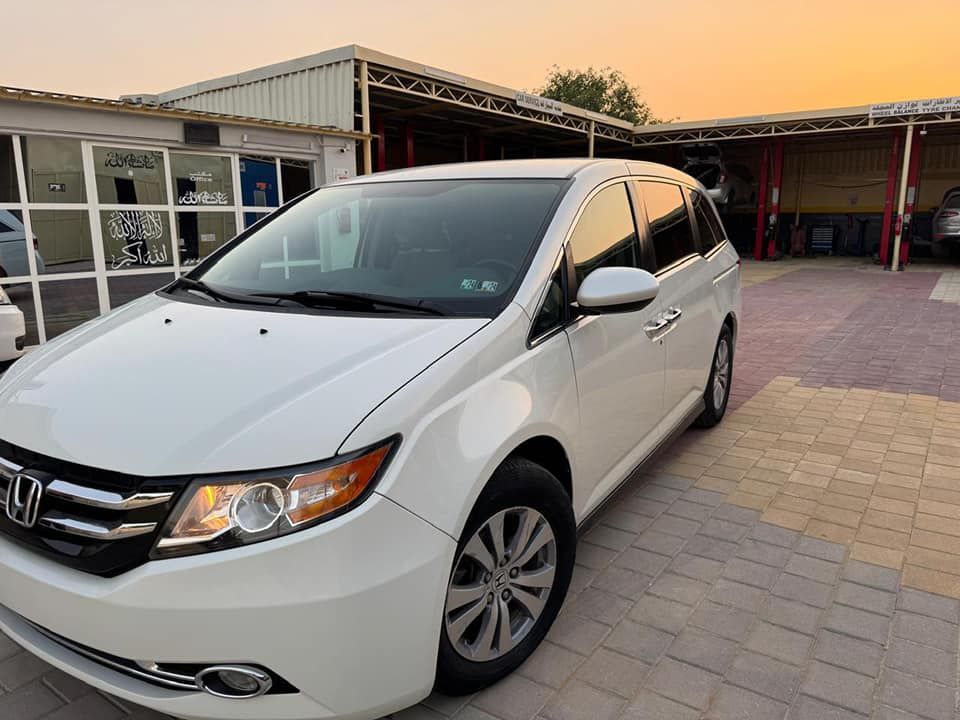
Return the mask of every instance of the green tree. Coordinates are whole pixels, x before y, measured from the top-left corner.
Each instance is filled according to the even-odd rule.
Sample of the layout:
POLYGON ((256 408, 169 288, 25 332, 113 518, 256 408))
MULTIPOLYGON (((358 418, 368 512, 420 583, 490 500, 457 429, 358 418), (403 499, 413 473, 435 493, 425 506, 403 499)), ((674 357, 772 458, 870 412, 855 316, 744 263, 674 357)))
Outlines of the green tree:
POLYGON ((602 113, 628 121, 641 124, 650 124, 660 122, 658 118, 654 117, 648 104, 640 98, 640 88, 630 85, 620 71, 607 67, 596 69, 591 66, 585 70, 573 69, 562 70, 555 64, 549 72, 543 86, 535 91, 541 96, 557 100, 589 110, 602 113))

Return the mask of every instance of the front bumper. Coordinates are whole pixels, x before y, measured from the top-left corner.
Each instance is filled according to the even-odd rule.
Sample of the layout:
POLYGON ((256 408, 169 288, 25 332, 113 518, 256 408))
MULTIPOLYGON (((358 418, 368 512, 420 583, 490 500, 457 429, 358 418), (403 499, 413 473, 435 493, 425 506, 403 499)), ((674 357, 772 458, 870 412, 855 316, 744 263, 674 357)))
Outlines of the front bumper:
POLYGON ((13 305, 0 305, 0 363, 18 358, 23 354, 23 341, 25 334, 25 324, 24 317, 19 308, 13 305))
POLYGON ((105 579, 70 570, 0 537, 0 629, 32 652, 65 671, 122 699, 182 718, 302 720, 322 718, 375 718, 415 703, 427 695, 433 684, 446 582, 456 546, 452 539, 391 501, 376 494, 357 510, 311 530, 244 548, 150 563, 116 578, 105 579), (130 660, 194 664, 241 663, 265 666, 297 688, 300 693, 269 695, 250 700, 219 699, 201 692, 172 691, 130 677, 69 650, 35 629, 30 622, 81 645, 130 660))

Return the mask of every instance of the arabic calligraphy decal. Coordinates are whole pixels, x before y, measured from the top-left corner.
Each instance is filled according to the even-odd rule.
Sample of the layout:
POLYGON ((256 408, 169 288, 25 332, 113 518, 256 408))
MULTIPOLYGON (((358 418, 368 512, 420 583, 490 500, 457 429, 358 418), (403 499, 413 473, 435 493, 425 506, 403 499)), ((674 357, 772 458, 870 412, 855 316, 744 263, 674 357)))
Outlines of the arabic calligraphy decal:
POLYGON ((141 154, 130 152, 109 151, 105 153, 104 166, 114 168, 145 169, 152 170, 156 168, 159 160, 159 153, 141 153, 141 154))
POLYGON ((161 212, 137 210, 135 211, 112 211, 107 218, 107 228, 110 238, 119 243, 123 243, 119 254, 111 253, 111 269, 116 270, 133 265, 168 265, 169 256, 166 245, 163 241, 164 231, 161 212))
POLYGON ((230 203, 227 193, 220 191, 211 192, 209 191, 196 191, 192 190, 186 192, 178 198, 178 204, 183 205, 229 205, 230 203))

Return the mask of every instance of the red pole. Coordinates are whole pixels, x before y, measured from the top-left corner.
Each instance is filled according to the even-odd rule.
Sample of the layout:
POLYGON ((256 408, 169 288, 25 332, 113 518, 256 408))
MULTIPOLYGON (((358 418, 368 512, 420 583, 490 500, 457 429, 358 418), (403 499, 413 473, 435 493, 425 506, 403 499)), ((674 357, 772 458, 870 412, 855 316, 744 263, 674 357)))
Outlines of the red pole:
POLYGON ((779 139, 774 144, 773 174, 773 183, 769 213, 774 218, 774 222, 770 223, 771 233, 768 240, 767 259, 775 259, 777 246, 777 225, 781 200, 782 183, 784 159, 784 149, 785 143, 783 139, 779 139))
POLYGON ((886 189, 879 255, 881 265, 885 266, 889 264, 890 245, 893 222, 893 209, 897 180, 897 172, 900 160, 900 140, 901 134, 895 130, 891 132, 891 150, 889 158, 886 189))
POLYGON ((903 217, 904 234, 902 238, 899 262, 901 266, 906 266, 909 257, 910 247, 910 238, 912 234, 908 229, 912 223, 912 217, 918 201, 919 183, 922 154, 922 142, 923 136, 916 126, 912 129, 914 133, 907 184, 907 193, 903 217))
POLYGON ((376 167, 377 172, 386 171, 386 153, 385 124, 383 118, 378 118, 376 122, 377 148, 376 167))
POLYGON ((415 163, 414 160, 414 143, 413 124, 408 123, 404 126, 405 148, 405 159, 406 167, 413 167, 415 163))
POLYGON ((759 184, 757 218, 757 223, 754 247, 754 259, 759 261, 763 259, 763 242, 766 214, 768 184, 769 162, 770 160, 769 145, 765 145, 763 149, 760 173, 759 184))
POLYGON ((485 157, 486 151, 486 142, 484 137, 478 135, 477 140, 477 161, 483 161, 487 158, 485 157))

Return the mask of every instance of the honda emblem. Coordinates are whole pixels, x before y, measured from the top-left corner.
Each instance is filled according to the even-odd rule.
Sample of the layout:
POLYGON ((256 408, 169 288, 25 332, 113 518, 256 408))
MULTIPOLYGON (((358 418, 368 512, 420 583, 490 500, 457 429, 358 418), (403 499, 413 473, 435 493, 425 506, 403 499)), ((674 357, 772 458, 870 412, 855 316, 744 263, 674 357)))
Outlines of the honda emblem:
POLYGON ((44 488, 41 481, 27 474, 21 473, 15 475, 8 489, 5 508, 7 517, 16 524, 28 529, 33 528, 37 523, 41 499, 44 488))

